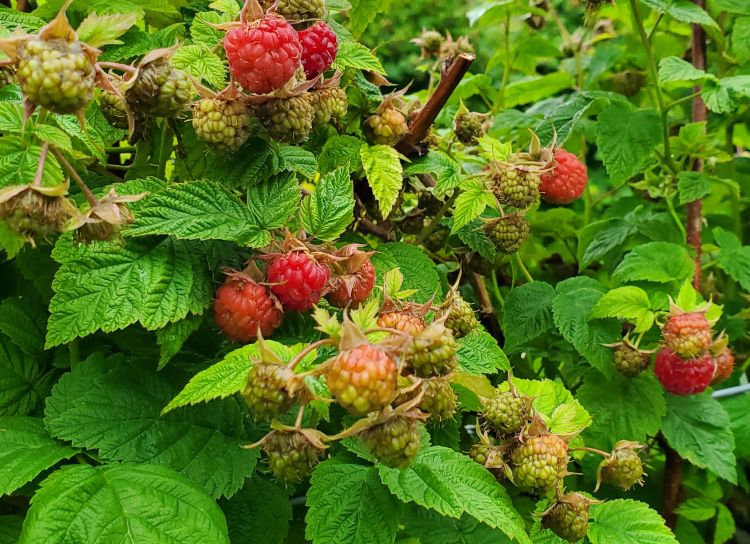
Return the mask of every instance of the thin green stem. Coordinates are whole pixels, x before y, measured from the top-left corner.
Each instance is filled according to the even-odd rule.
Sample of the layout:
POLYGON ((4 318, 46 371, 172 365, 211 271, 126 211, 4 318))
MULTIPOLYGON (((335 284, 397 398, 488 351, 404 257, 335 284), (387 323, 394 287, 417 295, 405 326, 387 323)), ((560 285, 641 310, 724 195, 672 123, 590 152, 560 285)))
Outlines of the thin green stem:
POLYGON ((495 111, 499 111, 505 108, 505 90, 510 77, 511 69, 510 29, 511 19, 510 10, 506 10, 506 18, 504 24, 504 38, 505 56, 503 72, 499 90, 498 99, 495 111))
POLYGON ((105 147, 104 150, 107 153, 132 153, 137 150, 137 146, 121 146, 119 147, 105 147))
POLYGON ((79 341, 77 338, 73 340, 68 344, 69 351, 69 355, 70 367, 72 371, 80 360, 80 354, 79 341))
POLYGON ((492 293, 501 307, 504 307, 505 302, 504 298, 501 293, 498 282, 497 277, 496 270, 493 269, 490 276, 491 282, 492 293))
POLYGON ((458 197, 459 192, 457 188, 449 199, 444 204, 424 230, 418 235, 415 241, 416 244, 421 244, 435 229, 445 214, 453 205, 458 197))
POLYGON ((700 92, 696 92, 676 100, 666 106, 665 111, 669 111, 676 106, 685 102, 691 101, 702 94, 700 92))
POLYGON ((161 179, 165 179, 166 165, 172 152, 172 133, 166 120, 163 123, 160 146, 159 161, 159 167, 157 177, 161 179))
POLYGON ((525 279, 529 282, 533 282, 534 280, 530 273, 523 262, 523 261, 518 253, 514 253, 514 259, 521 272, 525 279))
POLYGON ((662 125, 664 152, 664 158, 668 166, 671 165, 670 169, 675 170, 672 159, 671 152, 671 146, 669 140, 669 128, 667 115, 668 111, 665 107, 662 95, 658 85, 658 74, 657 67, 650 40, 645 31, 642 18, 636 0, 629 0, 634 26, 638 33, 647 57, 647 67, 653 88, 657 108, 661 118, 662 125))
POLYGON ((660 12, 654 25, 649 33, 648 37, 649 43, 651 43, 655 33, 659 26, 659 25, 663 18, 664 14, 663 12, 660 12))
POLYGON ((686 231, 681 219, 677 214, 673 204, 672 197, 665 197, 665 201, 667 205, 670 215, 673 219, 679 230, 683 239, 687 238, 686 237, 686 231))

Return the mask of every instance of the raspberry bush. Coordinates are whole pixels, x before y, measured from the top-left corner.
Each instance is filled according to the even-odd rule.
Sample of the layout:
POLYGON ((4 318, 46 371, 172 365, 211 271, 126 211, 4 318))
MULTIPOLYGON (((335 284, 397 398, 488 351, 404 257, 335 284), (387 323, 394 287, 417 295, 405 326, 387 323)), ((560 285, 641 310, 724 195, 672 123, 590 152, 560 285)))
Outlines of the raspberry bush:
POLYGON ((10 1, 0 8, 0 462, 0 543, 87 544, 177 542, 182 544, 556 542, 681 544, 743 542, 750 522, 747 489, 748 354, 750 135, 750 11, 743 2, 710 0, 387 2, 305 0, 132 3, 10 1))

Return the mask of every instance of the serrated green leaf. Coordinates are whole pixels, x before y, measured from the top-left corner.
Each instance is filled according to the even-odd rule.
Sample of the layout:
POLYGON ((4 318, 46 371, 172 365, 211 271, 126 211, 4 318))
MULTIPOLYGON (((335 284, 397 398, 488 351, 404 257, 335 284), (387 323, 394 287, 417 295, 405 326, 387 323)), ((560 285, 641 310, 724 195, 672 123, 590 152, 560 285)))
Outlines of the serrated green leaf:
POLYGON ((708 27, 719 28, 718 24, 714 21, 706 11, 690 0, 641 0, 641 2, 661 13, 665 13, 677 20, 682 22, 699 24, 708 27))
POLYGON ((509 142, 502 142, 498 139, 490 136, 481 136, 477 141, 480 151, 480 155, 486 159, 492 161, 507 161, 512 152, 512 144, 509 142))
MULTIPOLYGON (((242 347, 229 353, 220 361, 195 375, 179 393, 164 408, 162 412, 166 413, 180 407, 199 404, 214 399, 228 397, 242 390, 247 382, 247 376, 252 364, 253 359, 260 359, 257 342, 242 347)), ((293 355, 288 347, 267 339, 265 343, 269 349, 284 361, 290 361, 293 355)))
POLYGON ((318 171, 318 165, 314 154, 307 150, 297 146, 283 144, 279 146, 279 156, 281 160, 280 168, 285 171, 294 172, 300 174, 306 178, 312 179, 318 171))
POLYGON ((318 544, 367 544, 391 542, 395 540, 399 522, 399 505, 380 481, 376 468, 342 462, 335 458, 319 463, 312 476, 310 488, 307 493, 306 538, 318 544))
MULTIPOLYGON (((541 380, 529 380, 517 378, 513 378, 513 384, 521 393, 534 399, 533 406, 536 411, 546 422, 551 432, 563 434, 574 435, 581 432, 591 424, 592 418, 586 410, 561 383, 547 379, 541 380)), ((508 383, 506 382, 500 385, 500 390, 508 390, 508 383)))
POLYGON ((364 144, 359 150, 363 168, 369 184, 378 203, 381 214, 385 219, 390 214, 403 185, 403 170, 398 153, 393 147, 382 145, 369 146, 364 144))
POLYGON ((42 420, 38 418, 19 416, 0 416, 0 475, 0 495, 8 495, 26 483, 34 479, 43 471, 53 466, 60 461, 70 458, 76 453, 74 449, 50 437, 44 427, 42 420))
POLYGON ((344 41, 339 46, 338 52, 331 68, 342 71, 347 68, 351 68, 383 74, 386 73, 378 58, 365 46, 359 43, 351 41, 344 41))
POLYGON ((0 518, 0 544, 18 544, 23 524, 23 518, 12 515, 2 515, 0 518))
MULTIPOLYGON (((511 544, 512 540, 499 530, 490 527, 465 514, 459 519, 448 518, 428 509, 415 507, 409 509, 408 519, 404 523, 404 529, 407 534, 419 539, 419 542, 428 542, 432 544, 511 544)), ((532 541, 537 544, 536 540, 532 541)))
POLYGON ((411 468, 401 470, 379 465, 379 471, 381 479, 394 495, 404 502, 413 502, 426 508, 432 509, 448 517, 459 518, 464 512, 490 527, 500 529, 508 536, 521 543, 531 543, 526 534, 522 519, 515 509, 506 491, 485 468, 460 453, 444 447, 434 446, 421 451, 411 468))
POLYGON ((651 304, 647 293, 637 286, 624 286, 609 291, 602 296, 593 307, 590 314, 590 318, 607 318, 612 317, 632 321, 636 326, 634 332, 639 333, 648 331, 653 324, 656 316, 651 309, 651 304))
POLYGON ((121 13, 105 15, 97 15, 95 11, 89 15, 79 26, 76 31, 80 40, 93 47, 99 48, 106 45, 119 44, 124 43, 117 39, 136 23, 138 17, 136 13, 121 13))
MULTIPOLYGON (((0 158, 0 187, 29 184, 34 181, 41 154, 41 146, 35 145, 30 145, 22 147, 14 145, 14 149, 5 151, 0 158)), ((62 171, 56 158, 50 154, 45 160, 42 177, 42 185, 52 187, 60 185, 64 180, 62 171)))
MULTIPOLYGON (((494 262, 497 252, 494 244, 484 231, 482 220, 475 220, 458 230, 456 235, 468 248, 477 253, 484 259, 490 262, 494 262)), ((453 222, 453 218, 444 218, 442 223, 451 228, 453 222)))
POLYGON ((419 247, 400 242, 393 242, 380 245, 376 248, 378 252, 373 256, 372 261, 379 278, 383 278, 388 270, 399 268, 404 278, 402 288, 404 290, 414 290, 413 300, 420 303, 424 303, 433 298, 439 299, 442 294, 442 285, 435 264, 419 247))
POLYGON ((661 124, 657 112, 653 110, 642 110, 632 111, 621 105, 612 105, 600 114, 597 126, 597 145, 608 174, 615 186, 620 185, 635 175, 643 171, 649 162, 655 148, 661 141, 661 124))
POLYGON ((730 426, 735 437, 735 453, 737 458, 746 458, 750 457, 750 433, 745 432, 750 424, 750 395, 744 394, 721 398, 720 401, 722 406, 727 412, 730 418, 730 426))
POLYGON ((4 334, 0 334, 0 415, 25 415, 30 413, 42 399, 44 393, 38 389, 37 385, 42 378, 41 373, 41 359, 24 353, 19 347, 14 344, 4 334))
POLYGON ((44 304, 34 296, 26 296, 22 297, 10 297, 3 300, 0 304, 0 332, 4 334, 17 346, 27 353, 39 357, 43 357, 44 345, 44 340, 46 333, 47 312, 44 304))
POLYGON ((252 247, 260 247, 268 243, 269 235, 260 226, 249 208, 218 183, 207 181, 197 181, 171 185, 166 189, 146 198, 140 207, 135 223, 124 233, 128 236, 145 236, 157 234, 168 234, 179 239, 196 240, 206 240, 211 239, 232 241, 252 247))
POLYGON ((718 228, 714 229, 714 236, 721 249, 717 260, 720 268, 741 285, 744 290, 750 292, 750 246, 742 246, 736 235, 728 231, 718 228))
POLYGON ((5 134, 20 133, 24 124, 24 110, 21 103, 8 101, 2 101, 0 104, 0 130, 5 134))
POLYGON ((248 480, 243 488, 229 500, 222 501, 221 506, 226 518, 229 530, 229 536, 232 544, 280 544, 286 539, 289 528, 289 521, 292 517, 292 508, 286 492, 280 486, 262 478, 256 473, 248 480))
POLYGON ((717 504, 715 500, 705 497, 693 497, 680 504, 676 510, 677 514, 691 521, 706 521, 712 519, 716 514, 716 508, 717 504))
POLYGON ((157 342, 159 346, 160 350, 158 369, 163 368, 181 349, 186 340, 196 331, 200 328, 203 320, 202 316, 188 316, 187 318, 168 324, 156 332, 157 342))
POLYGON ((210 304, 213 292, 203 252, 198 244, 169 238, 164 239, 154 246, 131 242, 123 248, 111 243, 93 243, 89 245, 76 245, 70 236, 59 237, 52 257, 61 265, 55 276, 53 287, 55 294, 51 302, 46 347, 49 348, 98 331, 111 332, 137 322, 150 330, 156 330, 171 322, 185 318, 190 313, 199 314, 210 304))
POLYGON ((352 7, 348 10, 349 26, 352 33, 355 37, 359 37, 370 24, 376 19, 378 14, 387 11, 391 4, 391 0, 348 0, 352 7))
POLYGON ((211 85, 217 88, 223 86, 225 81, 225 69, 224 64, 220 57, 206 46, 202 44, 196 44, 192 45, 186 45, 179 48, 170 59, 171 64, 175 67, 186 71, 199 80, 204 79, 211 85))
POLYGON ((518 105, 541 101, 542 100, 574 86, 574 78, 568 72, 562 71, 556 71, 542 76, 526 78, 522 80, 508 84, 505 89, 505 107, 513 107, 518 105))
POLYGON ((648 436, 653 436, 659 431, 662 417, 666 414, 666 404, 663 388, 653 374, 645 372, 634 378, 625 378, 619 375, 609 380, 598 372, 591 372, 586 375, 584 383, 577 391, 577 398, 594 417, 592 425, 585 433, 586 441, 599 448, 609 451, 617 440, 631 440, 643 443, 648 436))
POLYGON ((717 514, 716 525, 713 542, 715 544, 723 544, 731 539, 736 532, 736 524, 732 512, 724 504, 718 503, 717 506, 717 514))
POLYGON ((289 219, 297 208, 300 200, 300 189, 295 176, 289 173, 276 176, 270 179, 251 186, 247 192, 247 207, 254 218, 254 222, 262 229, 269 230, 283 227, 288 224, 289 219))
POLYGON ((0 246, 5 252, 8 259, 13 259, 20 251, 24 246, 26 242, 25 238, 19 234, 4 222, 0 220, 0 246))
POLYGON ((441 151, 430 151, 428 154, 415 160, 404 172, 409 175, 431 173, 436 175, 436 185, 434 190, 437 195, 443 195, 452 190, 458 187, 461 180, 460 175, 460 167, 456 161, 441 151))
POLYGON ((506 370, 510 369, 510 363, 507 357, 500 347, 495 339, 488 333, 482 330, 476 329, 457 341, 459 348, 457 354, 459 365, 463 370, 471 374, 493 374, 500 370, 506 370))
POLYGON ((236 398, 217 400, 206 405, 160 415, 161 409, 177 391, 166 371, 156 372, 152 364, 139 364, 118 358, 92 357, 78 364, 73 371, 63 376, 55 386, 45 405, 45 425, 52 435, 71 442, 74 446, 99 450, 99 455, 106 460, 165 465, 200 485, 213 497, 230 496, 243 486, 246 475, 252 474, 259 452, 241 447, 245 440, 242 426, 237 424, 242 414, 236 398))
POLYGON ((233 20, 234 16, 227 13, 221 13, 211 11, 207 12, 201 12, 197 13, 191 26, 191 36, 194 43, 203 45, 209 48, 213 48, 223 39, 224 35, 223 31, 210 25, 218 25, 233 20))
POLYGON ((703 70, 697 69, 690 63, 678 57, 670 56, 662 59, 659 63, 658 79, 660 84, 679 81, 684 82, 701 82, 710 79, 716 80, 715 76, 708 74, 703 70))
POLYGON ((58 470, 44 481, 32 501, 20 539, 19 544, 64 544, 72 542, 91 542, 94 534, 97 542, 163 542, 176 541, 182 544, 229 544, 226 523, 219 507, 201 488, 167 467, 129 464, 93 467, 88 465, 71 465, 58 470))
POLYGON ((613 272, 613 278, 623 282, 630 281, 647 281, 660 283, 681 282, 693 277, 694 264, 686 248, 682 245, 665 242, 651 242, 639 245, 626 255, 622 261, 613 272))
POLYGON ((354 206, 353 184, 348 173, 345 168, 340 168, 322 177, 316 186, 315 191, 304 199, 300 207, 300 217, 304 228, 311 237, 323 240, 335 240, 354 220, 353 212, 354 206))
POLYGON ((593 544, 679 544, 672 533, 666 526, 663 518, 646 504, 635 500, 616 499, 600 504, 592 505, 591 512, 593 520, 588 532, 588 537, 593 544))
POLYGON ((736 462, 734 454, 734 436, 730 428, 729 416, 719 402, 707 394, 684 396, 667 395, 667 413, 662 422, 662 431, 668 443, 680 456, 696 466, 703 468, 732 483, 737 483, 736 462))
POLYGON ((453 218, 453 223, 451 233, 455 234, 462 228, 476 219, 483 213, 487 206, 492 206, 496 205, 496 200, 492 192, 488 190, 480 180, 473 179, 462 182, 462 191, 457 198, 454 205, 453 218))
POLYGON ((591 310, 603 295, 606 290, 599 282, 587 277, 577 277, 563 281, 557 285, 557 295, 553 302, 553 316, 555 324, 564 338, 573 345, 580 355, 586 359, 592 366, 607 376, 613 376, 615 371, 612 361, 612 353, 610 348, 605 348, 603 344, 613 343, 620 339, 620 324, 614 320, 587 320, 591 310))
POLYGON ((551 329, 554 325, 552 314, 552 304, 556 294, 554 288, 545 282, 535 281, 514 288, 506 299, 502 320, 502 327, 507 347, 519 346, 528 341, 551 329))
POLYGON ((325 144, 318 159, 321 173, 328 173, 340 167, 345 167, 349 173, 356 171, 359 167, 361 163, 360 150, 363 145, 363 141, 354 136, 346 135, 339 135, 328 139, 325 144))
POLYGON ((34 132, 35 134, 41 141, 49 143, 64 150, 72 151, 72 144, 69 136, 59 128, 49 125, 42 124, 35 127, 34 132))

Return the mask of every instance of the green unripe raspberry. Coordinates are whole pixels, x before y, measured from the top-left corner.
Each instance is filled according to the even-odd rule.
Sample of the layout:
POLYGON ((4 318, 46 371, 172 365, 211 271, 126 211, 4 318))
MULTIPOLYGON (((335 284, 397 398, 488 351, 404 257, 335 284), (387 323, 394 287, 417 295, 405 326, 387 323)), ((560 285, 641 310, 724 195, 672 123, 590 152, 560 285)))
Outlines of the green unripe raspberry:
POLYGON ((99 103, 100 109, 106 120, 114 127, 124 129, 128 129, 128 112, 126 103, 124 99, 112 92, 106 91, 99 94, 99 103))
POLYGON ((69 42, 64 39, 45 40, 38 37, 32 37, 18 47, 17 75, 23 94, 34 104, 45 107, 54 112, 63 114, 76 112, 84 108, 92 100, 95 80, 95 70, 93 61, 84 51, 80 42, 69 42))
POLYGON ((638 375, 650 365, 650 354, 641 352, 636 348, 624 343, 614 347, 613 356, 615 366, 619 372, 628 377, 634 377, 638 375))
POLYGON ((261 3, 264 9, 268 9, 275 4, 275 12, 282 16, 290 22, 294 22, 313 19, 321 19, 325 14, 325 0, 262 0, 261 3))
POLYGON ((476 144, 478 139, 486 134, 487 130, 488 118, 486 114, 468 111, 460 111, 456 116, 454 120, 454 131, 457 138, 460 142, 469 145, 476 144))
POLYGON ((372 142, 377 145, 395 146, 408 131, 408 124, 405 115, 393 107, 389 106, 368 118, 365 123, 365 128, 372 142))
POLYGON ((405 349, 402 357, 408 367, 414 370, 415 374, 421 377, 441 376, 447 374, 457 366, 457 359, 456 355, 458 347, 451 330, 440 323, 433 323, 413 337, 405 349))
POLYGON ((470 449, 468 454, 470 458, 479 464, 484 466, 487 461, 490 451, 490 447, 488 444, 481 442, 472 445, 470 449))
POLYGON ((444 323, 453 333, 456 338, 462 338, 478 327, 479 323, 470 304, 464 300, 461 296, 456 293, 453 298, 450 305, 447 316, 444 323))
POLYGON ((448 380, 444 378, 433 378, 424 381, 423 388, 424 394, 420 403, 419 408, 430 415, 430 420, 434 422, 440 422, 452 418, 456 411, 457 407, 457 398, 448 380))
POLYGON ((556 435, 549 434, 540 436, 527 437, 526 442, 518 445, 511 453, 511 460, 513 469, 514 483, 523 490, 529 492, 539 492, 546 493, 553 490, 557 484, 565 475, 567 471, 567 445, 563 439, 556 435))
POLYGON ((638 483, 642 484, 642 479, 644 472, 642 460, 636 447, 617 447, 622 443, 618 443, 609 457, 603 460, 600 466, 600 472, 601 480, 605 482, 621 488, 624 490, 628 490, 638 483))
POLYGON ((32 241, 38 237, 44 238, 51 234, 63 231, 66 223, 76 211, 74 206, 67 198, 60 196, 48 196, 28 188, 4 202, 0 202, 0 220, 4 221, 11 229, 32 241))
POLYGON ((559 498, 552 508, 545 513, 542 518, 542 527, 550 529, 558 536, 563 539, 573 543, 578 542, 586 536, 589 524, 589 511, 590 501, 580 494, 574 493, 568 493, 559 498))
POLYGON ((482 416, 491 428, 503 435, 511 435, 519 433, 529 421, 530 417, 530 403, 528 398, 518 396, 508 390, 501 392, 497 392, 493 398, 485 400, 483 404, 482 416))
POLYGON ((193 87, 189 75, 185 72, 173 68, 168 61, 162 59, 149 63, 141 68, 138 78, 133 85, 125 92, 126 99, 131 108, 135 111, 160 117, 171 117, 181 112, 191 100, 193 92, 193 87))
POLYGON ((268 457, 269 467, 277 479, 283 482, 298 482, 309 476, 318 462, 322 451, 308 440, 302 433, 291 431, 273 431, 263 443, 263 448, 268 457))
POLYGON ((348 99, 345 91, 338 87, 327 87, 311 93, 315 103, 314 127, 318 127, 323 126, 331 120, 341 120, 345 115, 348 108, 348 99))
POLYGON ((199 101, 195 104, 192 123, 197 135, 211 148, 220 152, 233 152, 240 148, 245 142, 249 136, 250 114, 244 102, 207 98, 199 101))
POLYGON ((367 448, 378 461, 388 466, 396 468, 405 468, 412 464, 420 449, 421 438, 417 422, 413 419, 401 416, 397 416, 381 424, 371 428, 363 433, 363 441, 367 448))
POLYGON ((290 368, 274 363, 257 362, 253 365, 248 375, 248 380, 242 394, 255 419, 262 420, 267 420, 278 417, 292 406, 294 400, 289 394, 287 386, 294 373, 290 368))
POLYGON ((500 203, 509 206, 520 209, 525 209, 535 203, 539 196, 539 185, 541 182, 541 175, 535 170, 523 167, 508 165, 501 165, 493 172, 492 179, 492 187, 495 195, 500 203))
POLYGON ((315 112, 314 101, 309 92, 301 95, 285 98, 273 99, 262 104, 259 109, 259 118, 271 137, 279 141, 293 144, 300 143, 307 139, 312 129, 315 112))
POLYGON ((516 253, 530 233, 530 228, 526 219, 522 216, 517 214, 508 215, 494 222, 488 223, 485 228, 485 232, 495 246, 496 250, 508 254, 516 253))

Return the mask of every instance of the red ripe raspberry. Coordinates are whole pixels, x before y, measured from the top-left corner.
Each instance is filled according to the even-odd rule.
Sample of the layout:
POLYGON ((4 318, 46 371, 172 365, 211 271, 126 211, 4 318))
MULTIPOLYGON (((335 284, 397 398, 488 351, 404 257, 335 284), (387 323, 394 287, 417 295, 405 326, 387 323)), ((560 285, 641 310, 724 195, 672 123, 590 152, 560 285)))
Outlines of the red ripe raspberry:
POLYGON ((712 343, 712 335, 711 326, 706 317, 704 312, 689 312, 685 313, 676 313, 669 318, 662 331, 665 346, 682 357, 691 358, 699 356, 705 353, 712 343))
POLYGON ((350 261, 356 266, 349 269, 347 273, 331 277, 328 294, 326 296, 328 302, 337 307, 342 308, 349 306, 357 306, 366 300, 370 295, 374 286, 376 273, 368 254, 358 251, 355 246, 350 246, 342 253, 350 257, 350 261))
POLYGON ((543 199, 548 202, 558 204, 567 204, 579 198, 582 194, 588 182, 588 177, 586 165, 580 161, 575 155, 563 149, 559 148, 554 151, 554 168, 541 176, 541 182, 539 189, 543 199))
POLYGON ((734 370, 734 357, 730 348, 727 347, 717 356, 713 358, 716 364, 716 369, 715 374, 710 384, 716 384, 727 380, 732 374, 734 370))
POLYGON ((707 353, 696 359, 684 359, 665 346, 656 354, 655 372, 666 391, 676 395, 690 395, 703 392, 708 386, 714 375, 716 364, 711 356, 707 353))
POLYGON ((257 283, 249 278, 238 275, 233 275, 228 277, 224 284, 215 292, 214 313, 216 323, 233 341, 247 343, 257 338, 259 329, 264 336, 270 335, 282 322, 283 314, 279 303, 266 287, 257 283))
POLYGON ((324 21, 319 21, 310 27, 299 32, 299 37, 302 47, 302 56, 301 60, 306 76, 308 80, 313 79, 330 68, 337 55, 338 49, 338 43, 336 34, 324 21))
POLYGON ((286 310, 302 312, 312 308, 320 299, 330 276, 330 269, 326 266, 319 263, 311 256, 303 251, 295 251, 277 255, 271 262, 267 270, 267 281, 273 284, 271 290, 278 298, 286 310))
POLYGON ((381 348, 368 344, 363 344, 351 349, 340 353, 332 362, 326 378, 327 384, 332 394, 341 405, 352 413, 363 415, 382 408, 390 403, 396 391, 397 379, 397 369, 396 364, 381 348))
POLYGON ((227 33, 224 42, 224 46, 232 76, 244 89, 257 94, 266 94, 281 88, 294 74, 300 64, 302 49, 297 32, 286 20, 281 17, 271 14, 243 28, 236 28, 227 33))

